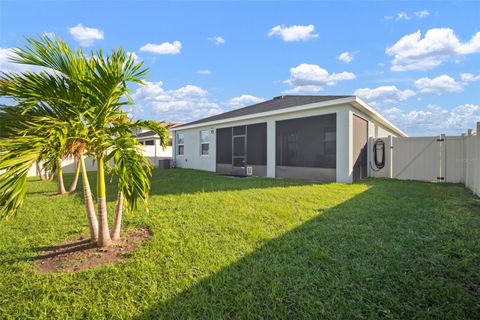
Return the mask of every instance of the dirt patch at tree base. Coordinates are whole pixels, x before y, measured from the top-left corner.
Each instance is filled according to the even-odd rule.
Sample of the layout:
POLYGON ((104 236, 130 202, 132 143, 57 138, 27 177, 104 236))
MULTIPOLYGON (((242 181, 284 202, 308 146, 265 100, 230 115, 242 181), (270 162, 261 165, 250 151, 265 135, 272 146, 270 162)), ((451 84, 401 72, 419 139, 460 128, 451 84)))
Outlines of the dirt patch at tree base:
POLYGON ((109 264, 114 264, 131 255, 132 251, 151 237, 151 231, 145 228, 128 229, 123 232, 121 239, 113 242, 111 246, 107 247, 97 247, 96 244, 87 239, 82 236, 74 240, 66 241, 50 247, 43 248, 41 254, 36 258, 36 262, 39 272, 43 274, 47 274, 61 272, 78 272, 109 264))

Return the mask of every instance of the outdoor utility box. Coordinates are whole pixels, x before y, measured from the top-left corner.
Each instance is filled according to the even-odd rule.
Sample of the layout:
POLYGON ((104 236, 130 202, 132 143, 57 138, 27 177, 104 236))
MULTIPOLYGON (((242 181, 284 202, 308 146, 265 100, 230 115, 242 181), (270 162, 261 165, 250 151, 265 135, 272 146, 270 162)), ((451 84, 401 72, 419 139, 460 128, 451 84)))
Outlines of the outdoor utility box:
POLYGON ((166 169, 171 168, 171 164, 172 160, 170 159, 161 159, 159 160, 158 161, 158 168, 162 169, 166 169))

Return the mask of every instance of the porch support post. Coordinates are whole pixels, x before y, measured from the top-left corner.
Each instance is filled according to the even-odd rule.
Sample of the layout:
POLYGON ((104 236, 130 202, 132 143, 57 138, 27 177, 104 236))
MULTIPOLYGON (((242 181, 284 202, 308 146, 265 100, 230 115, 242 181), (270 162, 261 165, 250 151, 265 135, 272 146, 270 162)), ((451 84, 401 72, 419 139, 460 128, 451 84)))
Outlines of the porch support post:
POLYGON ((352 183, 353 181, 353 114, 348 106, 337 110, 336 121, 336 182, 341 183, 352 183))
POLYGON ((274 120, 268 120, 267 123, 267 177, 275 178, 276 176, 276 124, 274 120))

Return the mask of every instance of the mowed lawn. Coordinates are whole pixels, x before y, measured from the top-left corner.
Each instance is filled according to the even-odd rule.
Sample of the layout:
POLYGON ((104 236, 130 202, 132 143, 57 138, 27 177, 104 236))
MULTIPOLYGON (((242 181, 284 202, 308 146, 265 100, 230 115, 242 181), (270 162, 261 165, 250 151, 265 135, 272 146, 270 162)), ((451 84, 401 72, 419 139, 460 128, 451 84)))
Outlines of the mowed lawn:
MULTIPOLYGON (((36 271, 35 258, 42 249, 87 232, 82 196, 48 197, 56 188, 54 182, 31 181, 25 205, 14 219, 0 222, 0 319, 301 319, 367 319, 376 318, 397 319, 480 319, 480 201, 462 186, 404 181, 367 179, 357 184, 317 184, 292 180, 257 178, 234 178, 190 170, 172 169, 154 171, 149 212, 142 208, 126 217, 125 227, 147 226, 153 233, 152 238, 120 264, 77 273, 41 274, 36 271)), ((110 185, 110 219, 113 215, 115 191, 110 185)))

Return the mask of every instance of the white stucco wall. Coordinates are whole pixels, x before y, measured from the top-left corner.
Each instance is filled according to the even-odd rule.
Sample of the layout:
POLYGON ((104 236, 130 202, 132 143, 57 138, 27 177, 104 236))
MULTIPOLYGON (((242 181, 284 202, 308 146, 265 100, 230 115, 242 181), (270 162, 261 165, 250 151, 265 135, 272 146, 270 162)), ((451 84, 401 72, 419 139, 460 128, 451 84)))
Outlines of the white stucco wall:
POLYGON ((173 138, 175 149, 174 157, 175 165, 182 168, 189 168, 207 171, 216 171, 216 139, 215 128, 210 126, 202 127, 186 130, 177 131, 177 133, 184 133, 184 155, 178 155, 177 140, 177 135, 173 138), (201 155, 200 134, 202 130, 210 130, 209 151, 209 155, 201 155))

